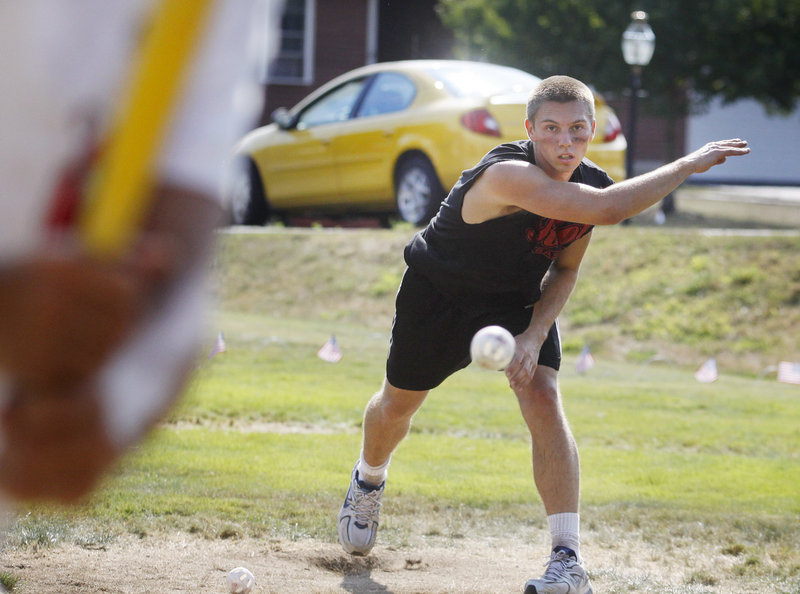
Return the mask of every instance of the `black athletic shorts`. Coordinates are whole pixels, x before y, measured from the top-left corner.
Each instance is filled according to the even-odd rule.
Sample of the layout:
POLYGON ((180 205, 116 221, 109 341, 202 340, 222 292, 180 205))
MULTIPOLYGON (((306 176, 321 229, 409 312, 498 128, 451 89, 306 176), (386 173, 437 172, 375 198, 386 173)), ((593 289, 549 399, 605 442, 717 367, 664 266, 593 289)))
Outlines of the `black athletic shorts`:
MULTIPOLYGON (((533 309, 529 307, 512 310, 476 313, 464 311, 453 301, 434 288, 424 276, 407 269, 396 298, 396 307, 386 371, 389 383, 397 388, 419 391, 432 389, 442 383, 448 376, 465 367, 471 362, 469 350, 471 339, 478 330, 489 325, 500 325, 516 336, 529 327, 533 309)), ((558 370, 560 366, 561 348, 557 323, 552 326, 540 352, 538 364, 558 370)))

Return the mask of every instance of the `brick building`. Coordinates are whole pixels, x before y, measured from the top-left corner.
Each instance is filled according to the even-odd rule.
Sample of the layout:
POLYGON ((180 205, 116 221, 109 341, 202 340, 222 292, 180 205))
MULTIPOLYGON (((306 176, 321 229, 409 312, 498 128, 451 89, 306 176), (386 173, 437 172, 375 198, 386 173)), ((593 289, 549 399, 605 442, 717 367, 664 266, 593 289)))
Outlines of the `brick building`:
POLYGON ((320 85, 345 72, 368 63, 418 58, 449 58, 452 53, 452 35, 440 22, 434 10, 435 0, 286 0, 282 29, 281 53, 271 65, 266 78, 266 103, 262 121, 267 122, 271 113, 279 106, 290 107, 320 85))

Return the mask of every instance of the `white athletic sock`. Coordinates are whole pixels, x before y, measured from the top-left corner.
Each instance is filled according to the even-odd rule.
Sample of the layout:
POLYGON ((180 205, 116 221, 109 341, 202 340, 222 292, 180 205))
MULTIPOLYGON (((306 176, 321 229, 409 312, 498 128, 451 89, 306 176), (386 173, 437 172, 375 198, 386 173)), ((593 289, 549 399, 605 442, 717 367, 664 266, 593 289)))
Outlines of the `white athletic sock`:
POLYGON ((581 560, 579 548, 580 542, 580 533, 579 529, 580 521, 580 517, 578 513, 560 513, 547 516, 552 542, 552 548, 560 546, 566 547, 572 549, 575 553, 579 561, 581 560))
POLYGON ((376 487, 381 485, 386 479, 388 472, 388 467, 392 456, 385 462, 378 466, 370 466, 365 460, 363 450, 362 450, 357 468, 359 479, 368 484, 376 487))

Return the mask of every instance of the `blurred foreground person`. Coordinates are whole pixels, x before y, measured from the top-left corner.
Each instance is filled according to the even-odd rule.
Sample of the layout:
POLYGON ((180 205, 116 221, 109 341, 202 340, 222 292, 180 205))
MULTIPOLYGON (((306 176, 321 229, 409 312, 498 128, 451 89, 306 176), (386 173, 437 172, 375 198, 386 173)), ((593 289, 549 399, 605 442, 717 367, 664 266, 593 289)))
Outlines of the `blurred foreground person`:
MULTIPOLYGON (((267 26, 268 0, 215 0, 207 5, 170 111, 171 116, 152 159, 147 210, 123 251, 108 258, 87 250, 77 229, 89 185, 131 86, 132 73, 154 19, 167 4, 161 0, 25 0, 0 0, 0 67, 4 88, 0 101, 0 273, 0 491, 6 499, 72 502, 86 495, 118 457, 160 419, 183 390, 204 330, 205 280, 215 226, 222 220, 221 186, 230 148, 258 117, 258 74, 266 54, 254 26, 267 26)), ((160 82, 146 81, 157 96, 160 82)))

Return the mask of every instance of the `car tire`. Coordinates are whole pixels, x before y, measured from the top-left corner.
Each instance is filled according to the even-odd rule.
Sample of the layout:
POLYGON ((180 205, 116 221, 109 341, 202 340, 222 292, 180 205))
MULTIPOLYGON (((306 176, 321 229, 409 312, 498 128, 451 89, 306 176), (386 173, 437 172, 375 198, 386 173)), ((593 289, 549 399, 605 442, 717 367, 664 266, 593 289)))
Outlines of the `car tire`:
POLYGON ((231 193, 231 216, 233 224, 250 225, 264 225, 270 217, 270 209, 259 171, 254 161, 249 157, 243 157, 236 165, 231 193))
POLYGON ((418 226, 425 226, 437 212, 445 193, 431 162, 425 156, 418 154, 413 154, 400 161, 396 169, 395 178, 395 195, 398 213, 403 220, 418 226))

